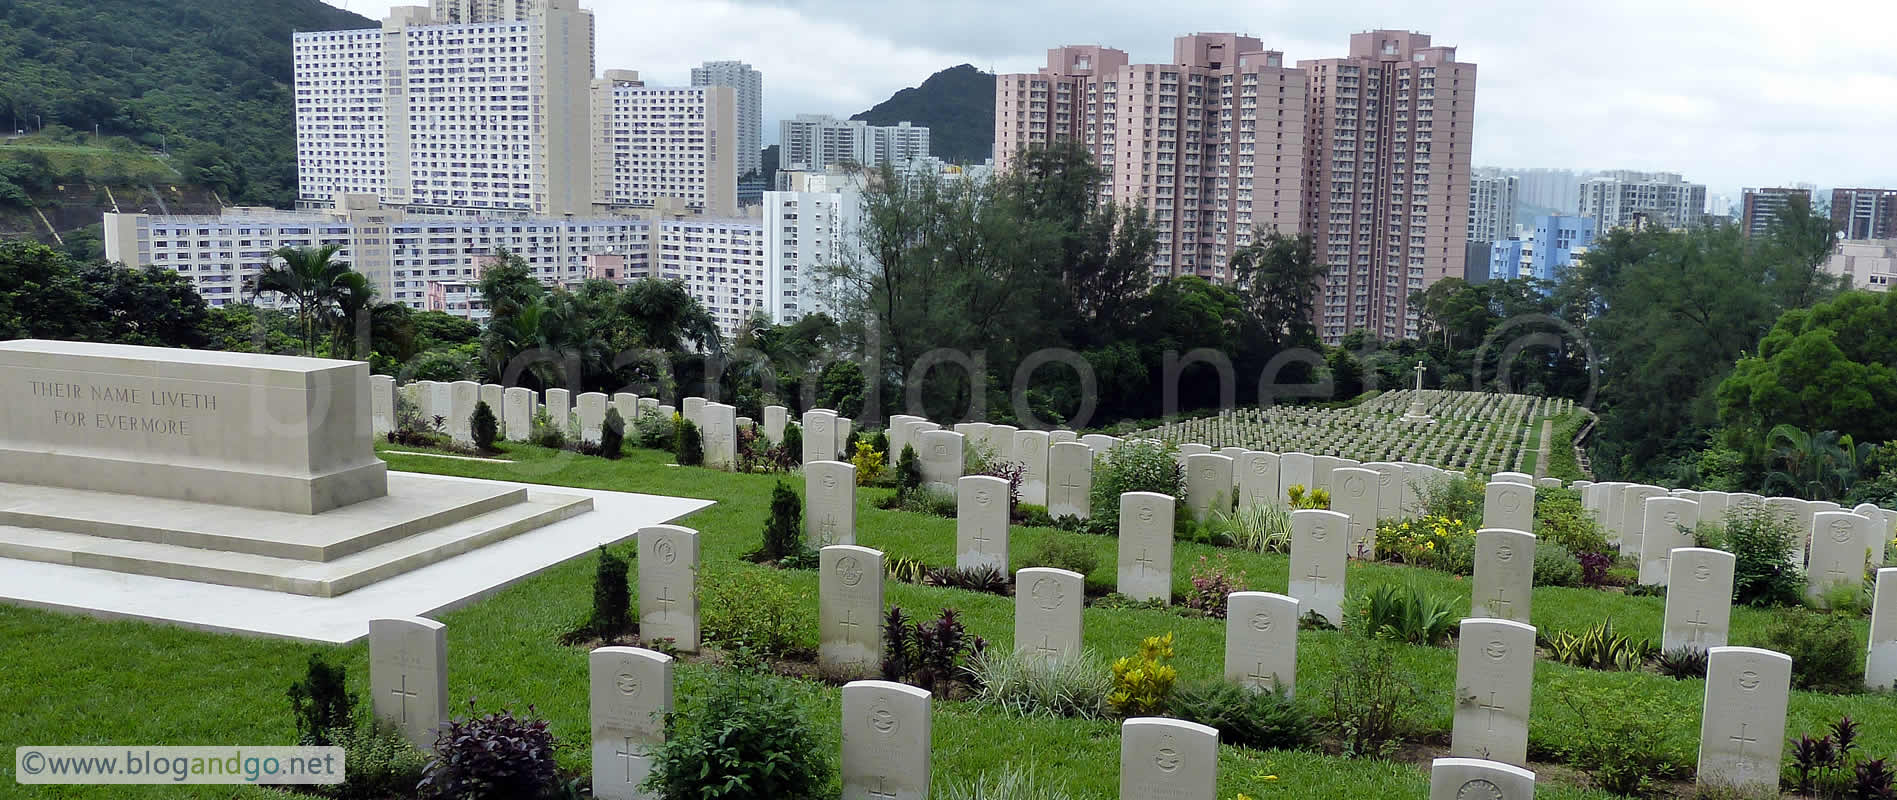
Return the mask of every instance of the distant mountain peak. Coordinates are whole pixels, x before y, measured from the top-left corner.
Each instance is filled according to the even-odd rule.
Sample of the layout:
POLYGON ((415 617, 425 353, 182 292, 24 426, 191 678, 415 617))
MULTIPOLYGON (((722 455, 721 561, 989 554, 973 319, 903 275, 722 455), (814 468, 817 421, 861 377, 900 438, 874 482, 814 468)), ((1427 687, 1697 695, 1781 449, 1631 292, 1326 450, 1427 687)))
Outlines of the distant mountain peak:
POLYGON ((994 134, 994 75, 983 71, 970 64, 962 64, 934 73, 919 86, 899 90, 887 100, 850 118, 878 125, 891 125, 904 121, 930 128, 932 154, 945 160, 960 163, 979 163, 991 157, 994 134))

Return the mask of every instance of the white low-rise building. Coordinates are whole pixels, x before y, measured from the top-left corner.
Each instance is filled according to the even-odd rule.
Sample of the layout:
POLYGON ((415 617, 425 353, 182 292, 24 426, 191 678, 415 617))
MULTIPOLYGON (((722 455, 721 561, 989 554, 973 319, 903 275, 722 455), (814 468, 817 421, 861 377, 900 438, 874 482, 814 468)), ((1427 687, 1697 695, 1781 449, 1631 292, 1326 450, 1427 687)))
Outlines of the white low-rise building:
POLYGON ((1849 278, 1850 287, 1875 291, 1890 291, 1893 280, 1897 278, 1897 239, 1878 240, 1843 240, 1838 242, 1832 254, 1824 264, 1825 272, 1849 278))

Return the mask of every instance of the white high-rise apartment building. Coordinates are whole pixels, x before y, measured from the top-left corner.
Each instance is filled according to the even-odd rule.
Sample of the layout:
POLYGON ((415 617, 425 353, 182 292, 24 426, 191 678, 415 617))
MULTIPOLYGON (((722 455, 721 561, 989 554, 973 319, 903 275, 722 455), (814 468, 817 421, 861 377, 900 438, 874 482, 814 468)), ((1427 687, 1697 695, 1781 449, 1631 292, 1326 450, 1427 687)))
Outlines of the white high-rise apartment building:
POLYGON ((1672 229, 1692 228, 1701 224, 1706 205, 1706 185, 1684 182, 1681 175, 1674 173, 1653 173, 1617 170, 1602 173, 1581 182, 1579 190, 1579 215, 1596 218, 1601 233, 1616 227, 1633 227, 1637 219, 1672 229))
POLYGON ((739 176, 762 172, 763 75, 748 64, 737 61, 709 61, 691 70, 691 85, 695 87, 714 86, 732 88, 736 95, 736 171, 739 176))
POLYGON ((594 19, 576 0, 452 0, 431 8, 397 7, 379 29, 296 33, 293 38, 299 179, 298 202, 304 208, 330 207, 339 195, 365 193, 415 213, 557 215, 589 212, 593 199, 591 83, 594 72, 594 19))
POLYGON ((903 122, 893 126, 873 126, 861 120, 840 120, 828 115, 800 114, 794 119, 780 122, 780 169, 819 171, 849 163, 872 167, 929 155, 930 129, 903 122))
POLYGON ((1493 170, 1481 170, 1471 176, 1467 241, 1490 243, 1511 237, 1515 230, 1515 218, 1519 203, 1520 178, 1513 175, 1505 175, 1493 170))
POLYGON ((594 133, 597 144, 593 156, 594 203, 617 208, 646 208, 659 203, 665 198, 677 198, 694 211, 710 215, 733 215, 737 209, 737 138, 735 90, 718 86, 684 87, 647 87, 633 71, 608 70, 603 79, 593 82, 594 133))
MULTIPOLYGON (((340 248, 335 257, 372 278, 382 297, 417 309, 438 310, 480 322, 489 318, 477 288, 481 274, 503 248, 520 256, 543 284, 572 285, 593 278, 625 282, 649 277, 680 280, 731 337, 754 312, 768 311, 774 280, 768 273, 765 232, 758 220, 705 217, 665 208, 637 216, 534 218, 486 216, 413 217, 362 196, 344 197, 339 209, 297 212, 235 207, 218 216, 160 216, 109 212, 104 219, 107 258, 129 265, 170 268, 191 281, 212 307, 249 302, 244 282, 270 266, 276 248, 335 244, 340 248)), ((280 304, 273 294, 256 298, 265 307, 280 304)))

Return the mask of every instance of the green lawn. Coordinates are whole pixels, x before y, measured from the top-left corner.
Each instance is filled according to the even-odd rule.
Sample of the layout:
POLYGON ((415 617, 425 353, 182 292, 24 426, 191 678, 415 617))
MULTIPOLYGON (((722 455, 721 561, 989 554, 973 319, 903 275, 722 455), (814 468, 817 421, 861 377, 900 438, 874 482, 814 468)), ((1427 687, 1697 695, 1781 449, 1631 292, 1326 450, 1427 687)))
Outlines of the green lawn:
MULTIPOLYGON (((325 648, 0 607, 0 633, 8 659, 0 677, 0 744, 281 744, 295 736, 284 693, 311 650, 327 650, 347 664, 352 685, 366 689, 367 647, 325 648)), ((458 706, 473 696, 483 708, 533 705, 563 741, 561 763, 579 769, 588 763, 586 654, 556 642, 588 609, 593 560, 582 557, 441 618, 448 628, 451 692, 458 706)), ((714 499, 718 503, 681 521, 701 532, 706 581, 729 569, 760 569, 737 560, 757 545, 775 477, 665 466, 670 456, 640 449, 615 462, 515 445, 510 465, 384 454, 396 469, 714 499)), ((1112 798, 1117 790, 1118 739, 1112 723, 1017 719, 962 703, 936 703, 934 768, 938 781, 1023 764, 1065 782, 1077 797, 1112 798)), ((1426 775, 1411 765, 1222 747, 1219 797, 1244 792, 1254 798, 1426 797, 1426 775)), ((1576 714, 1562 702, 1579 686, 1654 698, 1670 731, 1669 746, 1689 765, 1696 748, 1702 680, 1675 681, 1654 675, 1594 672, 1539 662, 1530 752, 1546 752, 1574 740, 1576 714)), ((1142 637, 1173 631, 1182 680, 1217 678, 1221 671, 1223 623, 1157 611, 1088 609, 1085 642, 1104 657, 1130 653, 1142 637)), ((1533 623, 1545 629, 1580 629, 1610 617, 1624 633, 1659 639, 1663 600, 1574 589, 1542 588, 1536 590, 1533 623)), ((859 494, 858 543, 939 565, 953 562, 954 521, 873 507, 886 490, 865 490, 859 494)), ((1846 711, 1859 721, 1870 753, 1897 753, 1897 699, 1864 695, 1841 697, 1795 692, 1787 733, 1814 730, 1846 711)), ((915 615, 933 616, 945 605, 961 610, 971 631, 1003 646, 1011 642, 1012 601, 998 596, 891 582, 887 600, 915 615)), ((1401 661, 1425 690, 1420 715, 1431 730, 1446 736, 1453 713, 1454 650, 1408 647, 1401 661)), ((1224 552, 1249 575, 1249 589, 1285 591, 1287 558, 1183 543, 1175 549, 1175 584, 1183 590, 1199 557, 1224 552)), ((1306 632, 1300 636, 1299 698, 1314 705, 1336 672, 1341 632, 1306 632)), ((1467 598, 1468 582, 1442 573, 1388 565, 1352 564, 1352 587, 1407 580, 1467 598)), ((22 790, 25 797, 233 797, 230 787, 93 788, 22 790)), ((1009 545, 1018 563, 1045 537, 1065 537, 1094 545, 1102 555, 1100 575, 1112 576, 1114 539, 1036 528, 1015 528, 1009 545)), ((837 688, 784 679, 834 742, 840 700, 837 688)), ((798 593, 814 646, 816 609, 815 572, 772 572, 798 593)), ((1733 644, 1755 644, 1770 615, 1743 607, 1733 613, 1733 644)), ((679 697, 689 699, 716 671, 690 665, 680 669, 679 697)), ((1545 783, 1538 797, 1603 798, 1605 794, 1545 783)))
POLYGON ((118 182, 134 183, 175 181, 181 176, 165 160, 141 148, 120 149, 101 145, 81 145, 29 136, 0 141, 0 159, 10 159, 30 151, 45 156, 55 175, 62 176, 80 172, 94 179, 108 177, 118 182))

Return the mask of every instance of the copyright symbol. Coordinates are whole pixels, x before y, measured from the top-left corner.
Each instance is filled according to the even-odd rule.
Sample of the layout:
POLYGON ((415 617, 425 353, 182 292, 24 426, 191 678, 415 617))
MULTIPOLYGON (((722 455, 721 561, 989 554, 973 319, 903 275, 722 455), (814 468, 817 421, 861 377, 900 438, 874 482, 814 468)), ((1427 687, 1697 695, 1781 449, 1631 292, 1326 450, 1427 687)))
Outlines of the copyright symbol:
POLYGON ((21 758, 20 768, 24 773, 32 775, 40 774, 44 768, 43 760, 44 756, 37 752, 26 752, 21 758))

